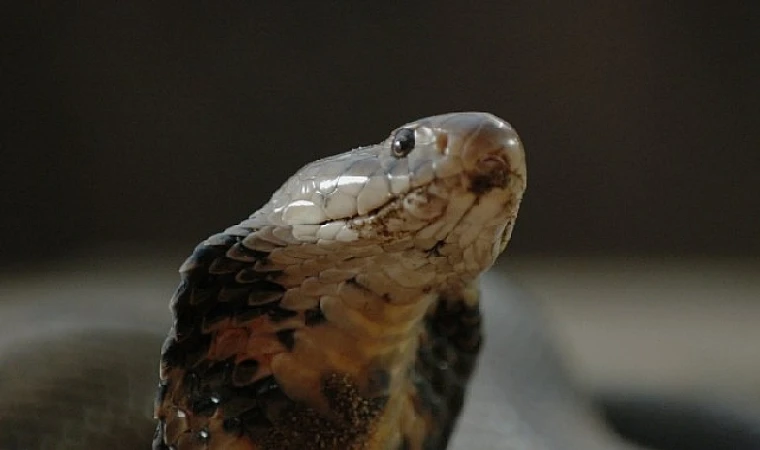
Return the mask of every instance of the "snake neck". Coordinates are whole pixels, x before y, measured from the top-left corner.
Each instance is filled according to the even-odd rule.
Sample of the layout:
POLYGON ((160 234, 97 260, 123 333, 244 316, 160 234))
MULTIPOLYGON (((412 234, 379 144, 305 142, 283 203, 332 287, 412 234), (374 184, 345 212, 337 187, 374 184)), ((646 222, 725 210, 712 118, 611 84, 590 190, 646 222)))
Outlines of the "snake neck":
MULTIPOLYGON (((257 275, 281 287, 283 291, 277 307, 296 313, 292 319, 284 320, 277 328, 293 328, 294 344, 272 358, 272 372, 295 398, 313 399, 313 391, 302 386, 314 387, 328 374, 339 374, 352 380, 359 392, 369 398, 384 396, 399 389, 409 378, 409 369, 413 367, 426 316, 440 298, 440 294, 431 289, 432 278, 426 273, 415 272, 420 260, 427 258, 426 252, 416 249, 411 242, 393 242, 393 248, 388 248, 378 241, 366 240, 330 246, 323 243, 291 242, 293 232, 273 227, 262 227, 249 233, 227 252, 227 256, 238 257, 242 251, 261 252, 252 266, 257 275), (292 383, 294 371, 309 376, 292 383)), ((262 334, 261 327, 250 332, 262 334)))
POLYGON ((397 447, 390 448, 414 449, 445 448, 463 407, 466 385, 472 375, 482 343, 479 291, 474 281, 458 290, 448 290, 437 294, 416 329, 413 355, 402 363, 406 369, 395 380, 395 386, 390 389, 388 405, 385 412, 385 422, 380 424, 387 427, 388 442, 398 442, 397 447))

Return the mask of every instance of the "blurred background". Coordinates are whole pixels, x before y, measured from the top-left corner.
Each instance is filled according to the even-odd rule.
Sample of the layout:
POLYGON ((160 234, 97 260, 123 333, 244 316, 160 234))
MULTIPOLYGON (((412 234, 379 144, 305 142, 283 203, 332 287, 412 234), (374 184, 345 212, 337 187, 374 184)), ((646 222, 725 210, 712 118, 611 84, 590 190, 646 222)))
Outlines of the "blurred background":
POLYGON ((528 151, 530 184, 508 255, 498 267, 543 304, 581 378, 594 385, 629 382, 730 393, 760 399, 760 234, 757 221, 760 211, 760 2, 485 2, 437 1, 399 4, 276 2, 209 3, 137 2, 84 2, 75 7, 61 2, 18 2, 1 15, 0 180, 0 256, 8 286, 30 273, 49 280, 50 290, 72 277, 110 279, 118 286, 123 272, 166 275, 156 284, 168 299, 176 280, 175 269, 199 240, 240 220, 260 206, 288 175, 310 160, 382 140, 393 127, 423 116, 458 110, 487 110, 507 119, 519 130, 528 151))
POLYGON ((759 256, 760 246, 757 218, 760 207, 760 72, 760 6, 755 2, 565 2, 482 2, 466 7, 456 0, 377 6, 322 1, 317 8, 300 2, 253 2, 206 5, 165 2, 85 2, 77 9, 58 2, 19 2, 1 18, 3 60, 0 143, 3 156, 0 255, 6 262, 42 258, 112 242, 150 248, 185 249, 201 237, 241 219, 260 206, 289 174, 313 159, 382 140, 392 128, 422 116, 457 110, 486 110, 508 119, 519 131, 529 152, 530 186, 511 252, 515 255, 759 256))

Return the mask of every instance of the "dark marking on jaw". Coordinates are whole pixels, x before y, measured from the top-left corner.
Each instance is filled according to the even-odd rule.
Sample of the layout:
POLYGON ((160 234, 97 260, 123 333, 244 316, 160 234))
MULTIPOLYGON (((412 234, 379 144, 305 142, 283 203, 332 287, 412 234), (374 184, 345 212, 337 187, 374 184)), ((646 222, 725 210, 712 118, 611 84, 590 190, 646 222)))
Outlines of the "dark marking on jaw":
POLYGON ((470 181, 470 185, 469 190, 473 193, 479 195, 486 193, 495 188, 503 188, 507 186, 509 176, 507 172, 498 172, 486 173, 473 175, 470 181))
POLYGON ((510 168, 507 162, 500 158, 496 157, 486 157, 478 162, 478 170, 470 175, 470 185, 469 190, 474 193, 479 195, 487 192, 494 188, 506 188, 509 182, 510 174, 510 168))
POLYGON ((427 251, 428 255, 428 256, 435 257, 441 257, 440 249, 445 245, 445 241, 443 240, 439 240, 427 251))

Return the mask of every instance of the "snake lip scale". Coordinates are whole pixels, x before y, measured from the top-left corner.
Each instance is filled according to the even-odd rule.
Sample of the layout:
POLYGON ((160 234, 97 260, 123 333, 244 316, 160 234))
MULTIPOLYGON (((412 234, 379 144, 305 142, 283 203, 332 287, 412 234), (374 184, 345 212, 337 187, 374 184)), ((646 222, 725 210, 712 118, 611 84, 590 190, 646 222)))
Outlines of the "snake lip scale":
POLYGON ((204 240, 180 268, 182 280, 172 300, 174 321, 163 347, 155 415, 158 421, 153 448, 182 450, 199 449, 444 449, 458 417, 481 344, 477 279, 507 246, 526 184, 525 156, 519 137, 508 123, 490 114, 472 112, 429 117, 398 127, 382 142, 309 163, 286 181, 267 203, 242 222, 204 240))

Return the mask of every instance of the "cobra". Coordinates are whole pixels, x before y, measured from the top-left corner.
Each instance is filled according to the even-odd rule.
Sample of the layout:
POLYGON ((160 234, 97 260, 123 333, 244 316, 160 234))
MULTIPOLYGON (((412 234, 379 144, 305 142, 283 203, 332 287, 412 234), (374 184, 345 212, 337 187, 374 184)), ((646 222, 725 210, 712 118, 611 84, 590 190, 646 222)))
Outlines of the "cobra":
POLYGON ((308 164, 291 177, 264 206, 242 222, 204 240, 180 269, 182 280, 171 303, 175 321, 162 350, 159 389, 155 411, 158 422, 153 449, 416 449, 445 449, 459 414, 481 344, 478 278, 507 246, 527 181, 524 149, 514 129, 505 121, 487 113, 455 113, 418 120, 396 129, 382 142, 308 164))

